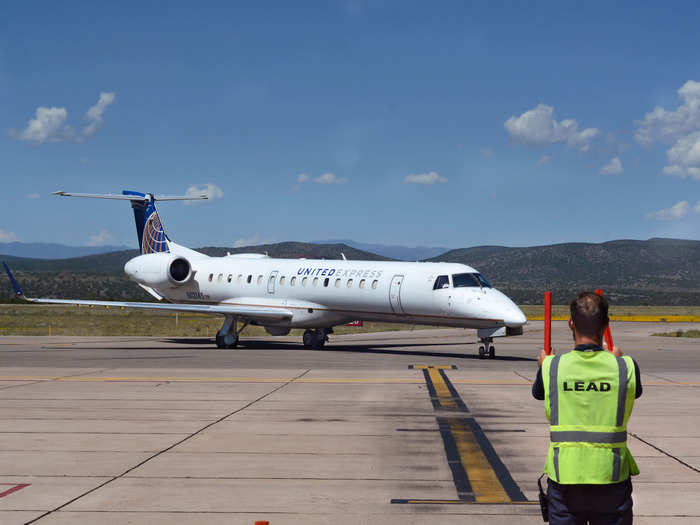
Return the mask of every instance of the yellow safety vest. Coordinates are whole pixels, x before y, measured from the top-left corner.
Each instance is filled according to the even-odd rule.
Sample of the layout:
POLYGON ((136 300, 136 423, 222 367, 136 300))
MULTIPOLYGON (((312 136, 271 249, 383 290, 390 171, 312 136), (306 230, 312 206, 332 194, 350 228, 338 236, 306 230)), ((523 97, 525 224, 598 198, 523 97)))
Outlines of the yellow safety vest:
POLYGON ((634 362, 629 356, 617 357, 606 351, 572 351, 564 355, 548 356, 542 364, 542 376, 545 392, 545 411, 550 424, 550 446, 544 471, 550 479, 562 484, 607 484, 621 482, 640 472, 626 444, 627 438, 626 426, 634 405, 636 386, 634 362))

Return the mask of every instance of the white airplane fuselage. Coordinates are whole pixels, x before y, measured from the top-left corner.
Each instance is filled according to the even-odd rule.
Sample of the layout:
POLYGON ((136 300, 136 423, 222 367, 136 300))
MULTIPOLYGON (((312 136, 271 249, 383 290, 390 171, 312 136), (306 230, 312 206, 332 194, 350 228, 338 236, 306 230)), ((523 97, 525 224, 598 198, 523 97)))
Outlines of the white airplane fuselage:
POLYGON ((208 257, 189 250, 182 255, 166 254, 149 254, 136 257, 125 265, 126 274, 140 284, 151 288, 170 302, 195 304, 232 305, 290 311, 290 318, 257 322, 271 328, 270 332, 283 334, 286 328, 311 328, 330 327, 355 320, 394 322, 473 328, 522 327, 526 321, 524 314, 509 298, 496 289, 480 283, 457 287, 452 275, 479 274, 476 270, 463 264, 301 259, 278 259, 256 254, 244 254, 219 257, 208 257), (181 284, 166 282, 162 275, 147 271, 158 256, 164 260, 161 268, 167 268, 175 258, 185 258, 191 267, 189 279, 181 284), (444 287, 433 289, 438 276, 448 277, 444 287))
POLYGON ((287 335, 292 328, 305 328, 302 341, 306 348, 322 348, 334 327, 354 320, 434 325, 477 329, 480 357, 495 357, 494 337, 521 335, 526 319, 522 311, 505 295, 496 289, 474 268, 459 263, 434 263, 309 259, 277 259, 258 254, 241 254, 211 257, 173 242, 166 233, 155 206, 156 201, 202 200, 207 196, 160 196, 125 189, 121 194, 99 194, 55 192, 59 196, 129 201, 132 207, 141 255, 129 260, 124 267, 125 274, 162 302, 99 301, 76 299, 30 298, 25 296, 9 268, 4 266, 17 296, 35 303, 99 306, 194 313, 223 316, 224 321, 214 340, 218 348, 235 348, 239 340, 238 323, 262 325, 272 335, 287 335))

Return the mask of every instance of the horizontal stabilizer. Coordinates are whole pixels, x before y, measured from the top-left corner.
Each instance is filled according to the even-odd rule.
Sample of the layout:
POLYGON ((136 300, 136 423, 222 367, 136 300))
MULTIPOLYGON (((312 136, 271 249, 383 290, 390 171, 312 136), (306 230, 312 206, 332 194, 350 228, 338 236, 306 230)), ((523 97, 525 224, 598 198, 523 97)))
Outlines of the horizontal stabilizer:
POLYGON ((136 201, 146 201, 150 200, 157 201, 173 201, 196 200, 205 200, 209 198, 205 193, 197 196, 162 196, 150 194, 141 195, 129 194, 98 194, 76 193, 61 191, 55 191, 52 195, 71 197, 95 198, 106 199, 136 201))

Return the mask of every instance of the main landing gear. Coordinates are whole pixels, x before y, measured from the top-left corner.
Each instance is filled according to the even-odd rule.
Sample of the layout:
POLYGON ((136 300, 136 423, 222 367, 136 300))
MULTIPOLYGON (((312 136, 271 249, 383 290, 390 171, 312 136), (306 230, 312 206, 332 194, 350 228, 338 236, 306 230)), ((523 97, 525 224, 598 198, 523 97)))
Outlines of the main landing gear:
POLYGON ((479 359, 491 358, 491 359, 495 358, 495 346, 493 346, 493 338, 480 338, 479 355, 479 359))
POLYGON ((333 333, 332 328, 320 328, 318 329, 306 329, 303 335, 303 344, 305 348, 322 349, 325 344, 328 340, 328 334, 333 333))
POLYGON ((221 328, 218 332, 215 339, 217 347, 221 349, 235 349, 239 341, 239 335, 248 324, 248 322, 244 323, 240 330, 237 329, 237 318, 230 316, 226 316, 225 320, 221 328))

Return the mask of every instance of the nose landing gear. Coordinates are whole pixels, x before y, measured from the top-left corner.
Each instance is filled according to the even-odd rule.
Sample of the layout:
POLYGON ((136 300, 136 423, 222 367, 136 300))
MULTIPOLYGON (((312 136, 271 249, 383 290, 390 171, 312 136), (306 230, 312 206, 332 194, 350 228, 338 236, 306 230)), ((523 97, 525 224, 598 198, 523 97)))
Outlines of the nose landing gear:
POLYGON ((480 338, 479 355, 479 359, 491 358, 491 359, 495 358, 495 346, 491 343, 493 343, 493 338, 480 338))

